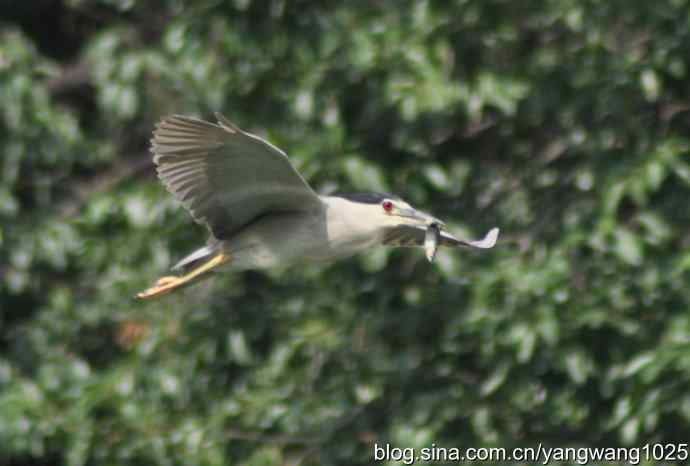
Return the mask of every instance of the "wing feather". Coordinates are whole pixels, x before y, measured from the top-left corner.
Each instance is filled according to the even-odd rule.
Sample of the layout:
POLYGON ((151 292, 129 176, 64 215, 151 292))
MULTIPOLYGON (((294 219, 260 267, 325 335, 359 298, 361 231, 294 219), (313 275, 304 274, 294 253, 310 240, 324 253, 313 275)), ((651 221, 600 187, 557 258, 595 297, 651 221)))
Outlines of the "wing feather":
POLYGON ((285 153, 257 136, 244 132, 221 115, 217 114, 218 124, 180 115, 174 115, 164 119, 156 126, 151 143, 151 149, 159 178, 168 191, 185 206, 196 222, 207 226, 216 238, 222 239, 232 234, 262 214, 273 211, 301 211, 314 208, 321 205, 319 198, 290 163, 285 153))

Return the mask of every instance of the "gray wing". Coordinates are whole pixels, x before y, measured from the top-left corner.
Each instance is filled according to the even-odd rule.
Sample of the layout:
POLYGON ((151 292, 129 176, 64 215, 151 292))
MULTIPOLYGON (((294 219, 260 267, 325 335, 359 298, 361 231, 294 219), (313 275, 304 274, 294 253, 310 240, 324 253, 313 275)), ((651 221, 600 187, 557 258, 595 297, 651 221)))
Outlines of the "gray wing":
MULTIPOLYGON (((415 247, 424 245, 426 231, 426 227, 404 225, 391 228, 384 235, 383 245, 402 247, 415 247)), ((495 245, 499 232, 499 228, 492 228, 481 240, 473 241, 467 241, 456 238, 448 232, 442 230, 440 233, 439 244, 445 246, 465 246, 483 249, 491 248, 495 245)))
POLYGON ((159 178, 169 192, 186 207, 196 222, 207 226, 216 238, 221 239, 231 235, 262 214, 270 212, 309 210, 320 205, 319 198, 290 163, 285 153, 261 138, 241 130, 220 114, 216 114, 218 125, 194 118, 176 115, 163 119, 154 131, 151 146, 159 178))

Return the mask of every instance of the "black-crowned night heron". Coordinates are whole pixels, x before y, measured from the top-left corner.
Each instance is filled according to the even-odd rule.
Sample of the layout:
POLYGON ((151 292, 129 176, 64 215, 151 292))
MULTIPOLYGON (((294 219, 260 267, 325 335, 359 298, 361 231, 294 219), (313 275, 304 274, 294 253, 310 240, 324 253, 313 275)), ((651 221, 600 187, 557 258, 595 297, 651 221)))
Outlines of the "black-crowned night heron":
POLYGON ((397 196, 377 193, 363 193, 322 196, 315 193, 290 163, 284 152, 262 139, 241 130, 220 114, 216 114, 218 124, 183 116, 171 116, 161 121, 153 133, 152 150, 159 178, 171 194, 185 206, 196 222, 206 226, 211 234, 208 244, 181 260, 173 269, 185 272, 179 276, 164 276, 152 287, 138 294, 138 298, 149 298, 161 295, 198 280, 214 270, 241 270, 267 268, 306 261, 324 261, 348 256, 378 244, 393 246, 425 246, 430 261, 438 245, 491 248, 496 241, 498 229, 494 228, 481 241, 464 241, 456 238, 447 231, 443 222, 414 208, 397 196))

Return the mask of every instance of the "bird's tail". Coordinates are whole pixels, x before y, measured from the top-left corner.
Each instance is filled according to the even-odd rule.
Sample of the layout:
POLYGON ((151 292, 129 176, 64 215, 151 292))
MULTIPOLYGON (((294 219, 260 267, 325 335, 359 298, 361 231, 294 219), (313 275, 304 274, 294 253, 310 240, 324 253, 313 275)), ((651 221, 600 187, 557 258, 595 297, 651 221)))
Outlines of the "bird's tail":
POLYGON ((196 267, 187 273, 181 276, 165 276, 160 278, 155 285, 137 294, 136 297, 140 299, 149 299, 159 297, 180 288, 190 285, 210 276, 209 272, 230 260, 230 256, 220 252, 207 261, 196 267))

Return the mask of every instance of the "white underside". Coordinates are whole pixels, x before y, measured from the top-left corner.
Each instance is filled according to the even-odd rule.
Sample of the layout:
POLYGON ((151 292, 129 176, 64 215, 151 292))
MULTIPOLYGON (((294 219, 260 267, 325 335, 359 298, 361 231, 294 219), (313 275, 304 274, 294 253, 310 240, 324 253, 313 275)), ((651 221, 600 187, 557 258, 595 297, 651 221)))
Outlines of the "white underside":
POLYGON ((323 209, 308 212, 292 212, 267 216, 260 219, 248 226, 234 237, 223 241, 222 250, 231 257, 224 269, 229 270, 240 270, 268 268, 306 262, 317 262, 328 261, 353 255, 381 243, 382 236, 378 230, 369 227, 368 223, 361 221, 362 212, 343 209, 334 198, 325 198, 323 209), (352 215, 342 215, 345 211, 352 212, 352 215))

